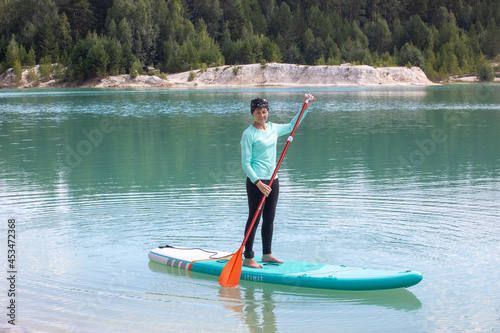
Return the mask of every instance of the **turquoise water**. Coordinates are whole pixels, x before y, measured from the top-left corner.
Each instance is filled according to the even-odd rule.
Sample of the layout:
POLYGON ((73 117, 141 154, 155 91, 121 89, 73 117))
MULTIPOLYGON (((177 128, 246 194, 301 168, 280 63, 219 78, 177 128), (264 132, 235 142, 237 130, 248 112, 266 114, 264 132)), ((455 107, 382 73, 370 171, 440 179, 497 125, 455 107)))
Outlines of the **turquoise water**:
MULTIPOLYGON (((240 165, 239 141, 243 130, 251 124, 248 102, 257 95, 270 101, 270 121, 287 123, 300 109, 304 88, 279 88, 198 90, 82 89, 0 91, 0 196, 2 280, 0 298, 2 332, 14 328, 7 322, 9 301, 16 299, 15 332, 305 332, 500 332, 500 148, 500 85, 462 85, 402 88, 306 88, 318 98, 297 131, 279 173, 281 189, 274 236, 273 253, 283 259, 391 269, 409 268, 424 273, 423 282, 408 289, 371 292, 342 292, 292 288, 246 282, 233 289, 220 288, 217 279, 148 262, 147 251, 162 244, 230 251, 239 249, 247 213, 244 174, 240 165), (8 222, 15 218, 15 297, 9 297, 8 222)), ((278 155, 287 140, 284 136, 280 141, 278 155)))

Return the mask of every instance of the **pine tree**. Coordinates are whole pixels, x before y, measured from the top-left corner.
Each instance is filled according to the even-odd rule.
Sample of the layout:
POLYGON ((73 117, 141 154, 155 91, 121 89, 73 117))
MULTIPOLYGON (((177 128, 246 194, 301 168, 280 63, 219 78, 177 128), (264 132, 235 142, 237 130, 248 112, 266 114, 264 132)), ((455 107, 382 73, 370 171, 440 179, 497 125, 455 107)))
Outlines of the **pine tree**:
POLYGON ((470 46, 471 52, 473 55, 476 55, 480 53, 481 51, 480 43, 479 42, 479 38, 477 33, 476 26, 473 24, 472 24, 468 34, 470 42, 470 46))
POLYGON ((448 11, 445 6, 444 3, 445 0, 428 0, 427 9, 427 14, 426 21, 435 26, 439 29, 440 28, 442 23, 445 21, 448 14, 448 11))
POLYGON ((19 48, 19 60, 22 66, 23 65, 27 65, 28 55, 24 46, 22 45, 20 45, 19 48))
POLYGON ((401 49, 399 54, 399 58, 398 65, 403 66, 411 65, 419 67, 425 71, 425 61, 419 49, 412 45, 407 42, 401 49))
POLYGON ((40 77, 42 81, 49 81, 51 77, 51 66, 52 60, 50 56, 45 56, 47 57, 42 57, 40 60, 39 73, 40 71, 40 77))
POLYGON ((64 5, 64 10, 67 14, 68 20, 75 33, 77 33, 81 35, 85 35, 92 28, 95 21, 93 10, 93 8, 90 3, 86 0, 78 0, 76 1, 69 1, 65 7, 64 5))
POLYGON ((134 66, 133 65, 137 60, 133 54, 130 48, 129 48, 122 46, 122 50, 121 67, 120 71, 124 71, 126 73, 130 73, 130 69, 134 66))
POLYGON ((325 39, 325 43, 326 55, 327 63, 329 63, 334 62, 340 64, 340 60, 341 54, 340 49, 338 46, 328 34, 326 41, 325 39))
MULTIPOLYGON (((345 61, 360 63, 388 64, 406 57, 416 54, 414 48, 421 53, 428 76, 442 78, 445 74, 476 71, 480 62, 482 52, 490 60, 498 56, 500 49, 500 1, 486 0, 471 1, 461 0, 369 0, 302 0, 298 1, 254 0, 64 0, 0 0, 0 71, 12 66, 17 58, 22 65, 36 63, 36 56, 69 65, 69 77, 81 79, 96 75, 104 75, 104 71, 86 68, 88 53, 93 45, 100 44, 109 58, 105 74, 141 69, 142 63, 153 64, 167 71, 187 70, 207 64, 228 64, 269 61, 282 61, 292 63, 318 63, 335 64, 345 61), (96 31, 95 37, 87 38, 87 31, 96 31), (198 28, 198 22, 203 22, 204 28, 198 28), (110 43, 113 38, 120 42, 110 43)), ((102 52, 95 47, 91 55, 95 59, 105 59, 102 52)))
POLYGON ((369 41, 369 47, 372 52, 376 52, 380 54, 392 50, 392 34, 390 30, 386 21, 382 17, 378 17, 376 21, 365 24, 364 31, 369 41))
POLYGON ((8 45, 6 54, 5 59, 5 64, 7 68, 10 68, 14 66, 15 61, 19 61, 19 46, 17 42, 16 41, 15 35, 12 35, 8 45))
POLYGON ((460 72, 465 73, 469 73, 473 70, 471 66, 473 61, 473 57, 471 55, 470 41, 467 35, 463 33, 460 38, 454 46, 454 53, 456 56, 458 61, 458 65, 460 69, 460 72))
POLYGON ((490 18, 487 26, 485 30, 484 37, 482 44, 482 50, 485 55, 491 58, 496 57, 500 51, 500 30, 497 26, 493 18, 490 18))
POLYGON ((103 41, 103 46, 106 53, 108 55, 109 61, 108 65, 106 67, 106 72, 110 75, 117 75, 125 72, 125 71, 122 65, 123 62, 122 57, 123 59, 122 49, 120 45, 117 40, 106 37, 103 41))
POLYGON ((447 12, 445 8, 441 6, 440 11, 442 18, 443 16, 443 21, 441 22, 439 27, 435 26, 438 28, 439 33, 437 41, 440 46, 444 45, 449 42, 456 43, 459 38, 458 26, 457 28, 455 16, 451 13, 447 12))
POLYGON ((113 18, 107 26, 107 36, 114 38, 118 40, 118 29, 116 23, 114 19, 113 18))
POLYGON ((454 52, 453 47, 454 49, 454 44, 450 42, 442 47, 438 54, 437 59, 437 64, 439 67, 439 72, 444 75, 447 76, 451 74, 458 74, 460 73, 459 69, 458 60, 454 52))
POLYGON ((441 79, 437 71, 436 61, 437 61, 436 57, 434 53, 431 48, 427 48, 424 55, 425 59, 425 73, 428 78, 432 81, 440 81, 441 79))
POLYGON ((88 77, 96 77, 101 78, 107 76, 107 67, 110 61, 109 57, 104 48, 102 43, 97 43, 92 46, 89 50, 87 56, 85 60, 85 68, 87 69, 87 73, 88 77))
POLYGON ((457 20, 457 24, 460 28, 468 31, 470 29, 472 21, 471 20, 472 8, 470 4, 466 3, 465 4, 463 0, 457 0, 453 2, 451 2, 451 5, 455 8, 452 8, 452 12, 454 12, 457 20))
POLYGON ((14 82, 18 84, 22 81, 22 69, 20 61, 17 58, 14 62, 13 66, 14 78, 14 82))
POLYGON ((71 35, 71 27, 66 14, 63 13, 57 17, 57 24, 55 28, 55 36, 61 50, 68 52, 73 45, 73 39, 71 35))
POLYGON ((426 9, 428 0, 413 0, 408 2, 408 9, 409 15, 413 16, 426 17, 427 7, 426 9))
POLYGON ((27 55, 26 65, 29 66, 35 66, 36 64, 36 57, 35 50, 31 47, 27 55))
POLYGON ((228 22, 229 28, 231 32, 231 39, 236 40, 244 37, 242 33, 243 31, 243 27, 246 21, 245 16, 244 10, 242 5, 241 0, 221 0, 221 6, 223 10, 223 16, 225 21, 228 22))
POLYGON ((364 6, 365 4, 363 0, 345 0, 344 2, 346 5, 346 17, 350 25, 357 21, 359 22, 364 16, 365 15, 365 11, 364 6))
POLYGON ((248 22, 252 23, 254 34, 258 36, 266 34, 268 27, 268 23, 263 13, 261 6, 257 0, 249 0, 248 2, 244 2, 244 9, 245 15, 248 19, 248 22))
POLYGON ((294 18, 291 11, 289 6, 284 2, 280 6, 278 11, 277 11, 276 15, 277 26, 278 32, 282 37, 286 47, 288 47, 296 42, 297 36, 294 30, 294 18))
POLYGON ((202 19, 197 24, 196 29, 196 33, 192 36, 193 40, 193 44, 197 52, 196 63, 192 63, 189 65, 198 68, 203 63, 208 64, 211 66, 220 66, 224 64, 224 58, 217 43, 210 37, 207 30, 207 26, 202 19))
POLYGON ((207 31, 209 35, 218 38, 219 36, 222 18, 223 18, 223 11, 220 5, 220 0, 193 0, 189 2, 191 11, 193 15, 193 19, 195 22, 202 18, 207 25, 207 31))
POLYGON ((493 67, 491 65, 487 60, 482 57, 479 62, 477 71, 477 75, 481 82, 482 81, 493 81, 495 76, 494 73, 493 67))
POLYGON ((52 17, 46 16, 43 21, 43 23, 38 32, 36 38, 38 47, 37 52, 41 57, 45 57, 49 56, 55 59, 60 55, 54 53, 55 50, 54 47, 56 43, 56 39, 55 37, 53 24, 54 20, 52 17))
POLYGON ((337 12, 331 12, 327 17, 327 19, 329 23, 328 30, 333 42, 339 45, 343 44, 346 38, 345 26, 342 22, 341 18, 337 12))
POLYGON ((358 22, 356 20, 352 25, 350 35, 353 40, 356 40, 360 42, 364 48, 368 48, 368 44, 369 44, 367 36, 364 33, 361 29, 358 22))
POLYGON ((423 50, 431 46, 432 39, 432 35, 430 31, 425 24, 421 19, 419 15, 415 15, 411 17, 406 25, 407 34, 409 38, 409 42, 419 49, 419 50, 423 50))
POLYGON ((262 36, 261 34, 262 44, 262 58, 269 62, 278 62, 278 63, 282 61, 282 57, 279 46, 275 43, 270 40, 267 36, 262 36))
POLYGON ((399 19, 398 17, 393 23, 392 30, 392 43, 395 49, 397 50, 401 49, 401 47, 409 41, 408 36, 399 19))
POLYGON ((132 31, 127 19, 123 18, 120 22, 118 26, 117 38, 123 46, 129 49, 132 49, 133 41, 132 31))
POLYGON ((308 17, 307 22, 307 26, 311 31, 313 35, 319 37, 324 40, 325 40, 329 32, 327 28, 327 21, 325 16, 323 12, 316 6, 312 6, 309 11, 307 17, 308 17))
POLYGON ((321 54, 321 50, 316 49, 315 44, 315 37, 310 28, 308 28, 305 33, 303 38, 303 42, 304 48, 303 52, 306 64, 314 64, 317 58, 318 58, 324 55, 321 54))

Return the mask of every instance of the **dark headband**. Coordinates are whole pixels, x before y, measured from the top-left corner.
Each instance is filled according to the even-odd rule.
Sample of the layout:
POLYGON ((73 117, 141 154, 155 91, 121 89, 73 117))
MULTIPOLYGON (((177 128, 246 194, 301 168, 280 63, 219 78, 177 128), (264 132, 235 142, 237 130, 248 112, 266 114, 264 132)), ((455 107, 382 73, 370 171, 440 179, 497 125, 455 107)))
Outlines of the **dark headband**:
POLYGON ((251 113, 253 114, 256 109, 262 107, 267 108, 265 109, 269 110, 269 106, 267 100, 265 99, 260 98, 256 98, 251 101, 251 113))

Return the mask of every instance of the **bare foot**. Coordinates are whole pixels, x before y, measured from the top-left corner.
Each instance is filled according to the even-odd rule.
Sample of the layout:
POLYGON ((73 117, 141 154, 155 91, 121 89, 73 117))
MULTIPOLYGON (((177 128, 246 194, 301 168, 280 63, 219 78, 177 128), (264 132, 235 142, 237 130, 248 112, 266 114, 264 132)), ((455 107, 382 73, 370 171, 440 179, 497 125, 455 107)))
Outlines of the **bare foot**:
POLYGON ((251 268, 262 268, 262 266, 257 263, 253 258, 245 258, 243 262, 243 265, 251 268))
POLYGON ((264 256, 263 254, 262 261, 265 262, 279 263, 283 263, 285 262, 276 258, 271 254, 265 254, 264 256))

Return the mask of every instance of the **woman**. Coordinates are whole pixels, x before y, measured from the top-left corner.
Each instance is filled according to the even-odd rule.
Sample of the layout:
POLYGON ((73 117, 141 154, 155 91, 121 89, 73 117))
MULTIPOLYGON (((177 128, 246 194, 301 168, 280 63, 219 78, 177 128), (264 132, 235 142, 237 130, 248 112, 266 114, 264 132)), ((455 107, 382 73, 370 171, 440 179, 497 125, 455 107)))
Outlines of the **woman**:
MULTIPOLYGON (((249 215, 245 230, 246 234, 256 211, 260 203, 263 194, 267 197, 263 208, 260 214, 264 218, 261 231, 263 246, 262 262, 282 263, 284 262, 274 257, 271 250, 274 219, 279 193, 279 181, 277 175, 272 186, 268 186, 276 165, 276 147, 278 137, 291 133, 300 114, 297 114, 289 124, 275 124, 271 122, 267 122, 269 107, 267 100, 258 98, 251 101, 251 112, 255 122, 243 132, 241 143, 243 169, 247 175, 246 186, 249 208, 249 215)), ((245 245, 244 260, 243 265, 254 268, 263 268, 254 259, 253 245, 256 231, 260 219, 259 215, 245 245)), ((303 100, 303 104, 309 99, 305 109, 315 100, 311 94, 303 100)), ((301 119, 308 113, 306 109, 301 119)))

